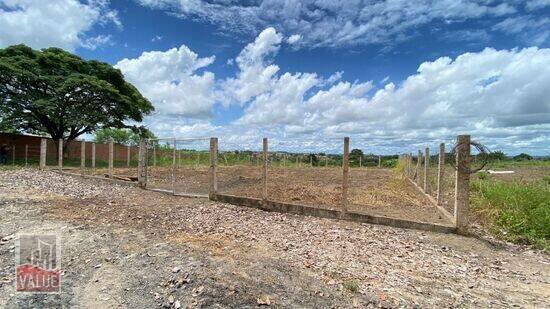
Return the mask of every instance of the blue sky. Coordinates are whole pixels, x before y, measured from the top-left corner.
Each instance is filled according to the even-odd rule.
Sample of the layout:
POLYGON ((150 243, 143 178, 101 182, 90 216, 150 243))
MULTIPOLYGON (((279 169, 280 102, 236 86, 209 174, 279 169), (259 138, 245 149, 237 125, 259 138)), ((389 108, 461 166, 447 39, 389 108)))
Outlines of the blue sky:
POLYGON ((441 141, 450 142, 457 134, 468 133, 493 149, 501 149, 511 154, 524 151, 539 154, 549 154, 550 136, 550 0, 410 1, 334 1, 318 0, 296 1, 251 1, 101 0, 79 1, 0 0, 0 47, 21 43, 37 48, 56 46, 72 51, 86 59, 97 59, 116 65, 139 90, 154 103, 157 111, 144 122, 159 136, 219 136, 232 145, 253 145, 264 135, 271 138, 275 147, 291 144, 299 150, 306 141, 315 140, 317 144, 308 147, 321 150, 335 147, 333 142, 346 135, 367 152, 382 153, 409 152, 425 146, 435 147, 441 141))

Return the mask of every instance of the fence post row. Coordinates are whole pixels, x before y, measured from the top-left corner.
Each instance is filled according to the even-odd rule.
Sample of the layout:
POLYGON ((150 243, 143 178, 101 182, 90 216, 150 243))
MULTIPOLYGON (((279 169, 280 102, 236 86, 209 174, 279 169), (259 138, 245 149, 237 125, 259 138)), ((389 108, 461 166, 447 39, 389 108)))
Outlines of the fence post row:
POLYGON ((268 139, 264 137, 263 140, 263 161, 262 182, 262 197, 263 201, 267 201, 268 196, 267 185, 267 180, 268 160, 268 139))
POLYGON ((58 168, 60 172, 62 171, 63 163, 63 140, 61 137, 58 141, 58 168))
POLYGON ((442 143, 439 146, 439 155, 438 168, 437 189, 437 203, 440 205, 442 201, 443 180, 444 176, 445 160, 445 145, 446 144, 442 143))
POLYGON ((342 195, 342 213, 345 214, 347 213, 348 199, 349 174, 349 137, 345 137, 344 139, 343 160, 343 172, 342 195))
POLYGON ((43 138, 41 139, 40 152, 40 159, 39 168, 40 170, 44 170, 46 166, 46 162, 47 144, 47 140, 43 138))
POLYGON ((455 205, 454 218, 455 224, 459 233, 463 234, 467 233, 468 218, 469 212, 469 183, 470 173, 469 169, 470 163, 470 135, 460 135, 457 137, 456 156, 456 173, 455 196, 455 205))
POLYGON ((81 165, 80 163, 81 174, 84 174, 85 164, 85 149, 86 143, 83 139, 83 141, 81 141, 81 165))
POLYGON ((209 196, 210 200, 216 200, 217 190, 218 192, 217 173, 217 160, 218 144, 218 140, 215 136, 210 139, 210 185, 209 196))
POLYGON ((112 138, 109 142, 109 149, 108 168, 108 174, 109 178, 112 178, 113 176, 113 165, 114 147, 114 143, 112 138))
POLYGON ((424 184, 423 188, 425 193, 429 193, 429 180, 428 176, 429 172, 429 165, 430 155, 429 148, 427 147, 425 148, 424 167, 424 184))

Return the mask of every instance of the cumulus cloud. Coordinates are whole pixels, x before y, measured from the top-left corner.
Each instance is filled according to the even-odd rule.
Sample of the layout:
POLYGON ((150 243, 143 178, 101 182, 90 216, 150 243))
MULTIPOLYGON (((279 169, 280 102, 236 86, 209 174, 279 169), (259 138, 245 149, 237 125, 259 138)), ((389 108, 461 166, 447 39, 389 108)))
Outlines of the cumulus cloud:
POLYGON ((479 52, 465 53, 456 57, 442 57, 419 64, 417 71, 398 83, 386 78, 381 82, 367 81, 346 82, 342 71, 325 78, 309 72, 283 72, 274 62, 284 37, 272 27, 261 32, 253 42, 245 46, 235 60, 237 71, 233 77, 217 81, 211 73, 198 74, 197 70, 204 69, 214 61, 213 57, 202 58, 184 46, 164 52, 143 53, 139 58, 122 60, 117 65, 142 92, 154 102, 160 113, 147 119, 154 130, 182 136, 215 135, 242 148, 259 147, 261 136, 269 136, 278 147, 300 151, 327 151, 338 150, 342 136, 351 136, 355 147, 364 147, 387 153, 410 151, 430 143, 449 141, 459 133, 468 133, 494 149, 534 151, 541 151, 535 143, 548 142, 550 129, 550 67, 550 49, 532 48, 504 50, 487 48, 479 52), (242 116, 230 123, 222 125, 213 125, 208 118, 215 103, 242 106, 242 116), (317 144, 306 144, 315 139, 317 144))
POLYGON ((58 47, 73 51, 77 47, 95 49, 101 44, 109 43, 109 35, 101 35, 91 38, 86 38, 86 33, 95 25, 113 23, 118 27, 122 27, 116 11, 109 9, 109 2, 102 0, 89 1, 85 3, 75 0, 60 0, 53 3, 49 1, 17 0, 0 0, 0 47, 23 43, 35 48, 58 47))
MULTIPOLYGON (((385 44, 405 40, 413 35, 422 26, 432 22, 440 22, 444 24, 460 24, 467 20, 482 21, 493 25, 510 16, 523 16, 519 9, 522 1, 478 1, 472 0, 458 1, 452 0, 434 1, 430 0, 412 1, 399 0, 375 1, 336 1, 314 0, 293 0, 285 1, 269 0, 240 2, 236 1, 204 1, 198 0, 190 1, 168 0, 134 0, 145 6, 168 11, 173 15, 207 21, 219 26, 222 31, 235 32, 243 34, 258 33, 267 26, 272 26, 290 37, 287 43, 292 44, 299 42, 301 46, 317 47, 322 46, 337 47, 364 44, 385 44)), ((525 4, 527 8, 533 10, 546 6, 546 0, 530 0, 525 4)))
POLYGON ((126 79, 137 87, 141 93, 153 102, 158 112, 165 114, 171 114, 193 118, 208 118, 211 114, 213 105, 215 101, 214 89, 215 83, 215 77, 213 73, 206 71, 201 74, 196 71, 206 67, 214 62, 215 57, 209 57, 201 58, 183 44, 180 48, 173 48, 163 52, 159 51, 145 52, 135 59, 123 59, 114 66, 122 71, 126 79))
MULTIPOLYGON (((542 64, 550 62, 550 49, 533 48, 500 50, 488 48, 480 52, 463 54, 455 58, 443 57, 420 64, 417 72, 398 84, 389 82, 377 90, 373 81, 353 83, 341 80, 341 73, 335 73, 339 82, 328 84, 313 73, 280 73, 278 66, 274 71, 265 87, 255 96, 251 96, 245 103, 244 115, 235 123, 261 127, 280 128, 286 134, 301 135, 321 132, 322 137, 349 135, 374 137, 377 133, 393 140, 408 139, 412 141, 454 135, 460 132, 470 132, 479 136, 496 135, 502 138, 512 130, 526 134, 524 128, 538 127, 535 132, 549 131, 550 124, 550 90, 546 85, 550 85, 550 68, 542 64)), ((274 40, 272 48, 262 45, 265 50, 278 51, 279 40, 274 40)), ((273 57, 272 53, 258 53, 264 57, 273 57)), ((268 61, 256 59, 258 64, 268 61)), ((540 138, 539 134, 532 138, 540 138)))

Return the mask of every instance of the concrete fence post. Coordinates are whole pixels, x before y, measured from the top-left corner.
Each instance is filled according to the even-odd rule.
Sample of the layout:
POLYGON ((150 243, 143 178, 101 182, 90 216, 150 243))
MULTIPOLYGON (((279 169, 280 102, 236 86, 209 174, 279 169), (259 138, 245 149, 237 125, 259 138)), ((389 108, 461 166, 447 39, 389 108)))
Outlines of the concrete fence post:
POLYGON ((146 188, 147 181, 146 160, 145 161, 146 155, 146 142, 144 139, 140 139, 139 147, 138 152, 138 184, 140 188, 146 188))
POLYGON ((424 184, 423 188, 425 193, 429 193, 430 188, 429 187, 429 167, 430 155, 429 148, 427 147, 425 148, 424 167, 424 184))
POLYGON ((379 154, 378 159, 378 168, 381 168, 381 157, 379 154))
POLYGON ((267 182, 268 162, 268 140, 267 138, 263 138, 263 161, 262 182, 262 198, 265 202, 266 201, 268 197, 267 182))
POLYGON ((359 156, 359 166, 361 169, 362 165, 362 156, 363 155, 359 156))
POLYGON ((217 173, 217 165, 218 139, 214 137, 210 139, 210 182, 209 199, 212 200, 216 200, 217 190, 218 192, 217 173))
POLYGON ((344 139, 343 160, 343 172, 342 195, 342 213, 345 214, 347 213, 348 201, 349 174, 349 137, 345 137, 344 139))
POLYGON ((157 164, 156 148, 156 144, 153 144, 153 166, 156 166, 157 164))
POLYGON ((28 144, 25 144, 25 167, 29 166, 28 165, 28 144))
POLYGON ((457 135, 456 154, 456 172, 455 195, 455 200, 454 219, 458 232, 462 234, 466 234, 469 220, 469 185, 470 175, 469 171, 470 163, 470 135, 457 135))
POLYGON ((114 142, 112 138, 109 142, 108 147, 109 147, 108 152, 109 150, 108 157, 108 177, 111 178, 113 177, 113 169, 114 161, 113 163, 114 157, 114 142))
POLYGON ((40 170, 44 170, 46 166, 46 162, 47 146, 47 140, 45 139, 41 139, 40 152, 40 159, 39 168, 40 170))
POLYGON ((91 157, 91 166, 93 171, 95 172, 96 162, 96 143, 94 142, 90 145, 92 146, 91 157))
POLYGON ((409 179, 411 175, 411 156, 408 154, 406 154, 406 175, 409 179))
POLYGON ((417 159, 415 180, 418 186, 419 185, 420 187, 420 172, 422 161, 422 154, 421 150, 418 150, 418 155, 417 159))
POLYGON ((173 154, 172 163, 172 193, 175 194, 176 192, 176 159, 177 149, 176 151, 177 145, 177 141, 175 137, 173 139, 173 151, 172 156, 173 154))
POLYGON ((81 160, 80 164, 81 174, 84 174, 85 166, 85 151, 86 143, 83 139, 83 141, 81 141, 81 160))
POLYGON ((61 137, 58 141, 58 169, 61 173, 63 166, 63 140, 61 137))
POLYGON ((439 146, 439 153, 438 168, 437 189, 437 203, 441 205, 442 199, 442 194, 444 177, 445 161, 445 145, 446 144, 442 143, 439 146))
POLYGON ((126 147, 127 151, 127 167, 131 166, 130 165, 131 155, 131 146, 128 146, 126 147))

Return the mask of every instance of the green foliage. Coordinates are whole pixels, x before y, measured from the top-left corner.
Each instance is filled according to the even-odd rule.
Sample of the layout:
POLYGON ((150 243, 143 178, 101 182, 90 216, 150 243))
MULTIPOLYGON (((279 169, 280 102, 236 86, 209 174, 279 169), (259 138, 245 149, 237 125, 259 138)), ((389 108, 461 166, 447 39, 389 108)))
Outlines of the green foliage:
POLYGON ((349 158, 349 162, 350 166, 358 166, 360 165, 359 162, 363 163, 364 161, 364 155, 362 150, 358 149, 353 149, 350 151, 349 158))
POLYGON ((489 179, 490 175, 489 173, 485 172, 478 172, 477 174, 477 178, 481 180, 485 180, 489 179))
POLYGON ((135 146, 139 145, 140 138, 156 138, 154 134, 150 131, 143 128, 137 133, 132 130, 128 129, 108 128, 104 128, 99 130, 95 132, 94 141, 97 143, 108 143, 112 138, 115 143, 124 145, 135 146))
POLYGON ((512 158, 516 161, 529 161, 533 159, 533 157, 525 153, 521 153, 517 155, 512 158))
POLYGON ((41 50, 34 50, 24 45, 15 45, 0 50, 0 116, 0 127, 7 126, 18 131, 41 134, 46 133, 55 139, 72 140, 83 134, 92 132, 102 127, 112 127, 119 128, 128 127, 124 122, 129 120, 139 122, 154 109, 150 102, 140 94, 134 86, 126 82, 120 70, 114 68, 109 64, 92 60, 87 61, 59 48, 49 48, 41 50))
POLYGON ((515 242, 532 244, 545 250, 550 250, 550 187, 548 183, 543 181, 535 183, 526 183, 514 182, 510 183, 493 180, 480 180, 472 182, 472 207, 498 237, 515 242))
POLYGON ((381 164, 382 167, 388 168, 392 168, 396 167, 398 163, 398 159, 393 159, 394 158, 390 159, 382 159, 381 164))
POLYGON ((497 151, 493 152, 490 152, 488 156, 489 160, 496 161, 494 160, 499 161, 506 160, 506 155, 501 151, 497 151))
POLYGON ((343 287, 347 290, 353 293, 357 293, 358 292, 360 287, 358 281, 356 280, 347 280, 343 282, 343 287))

